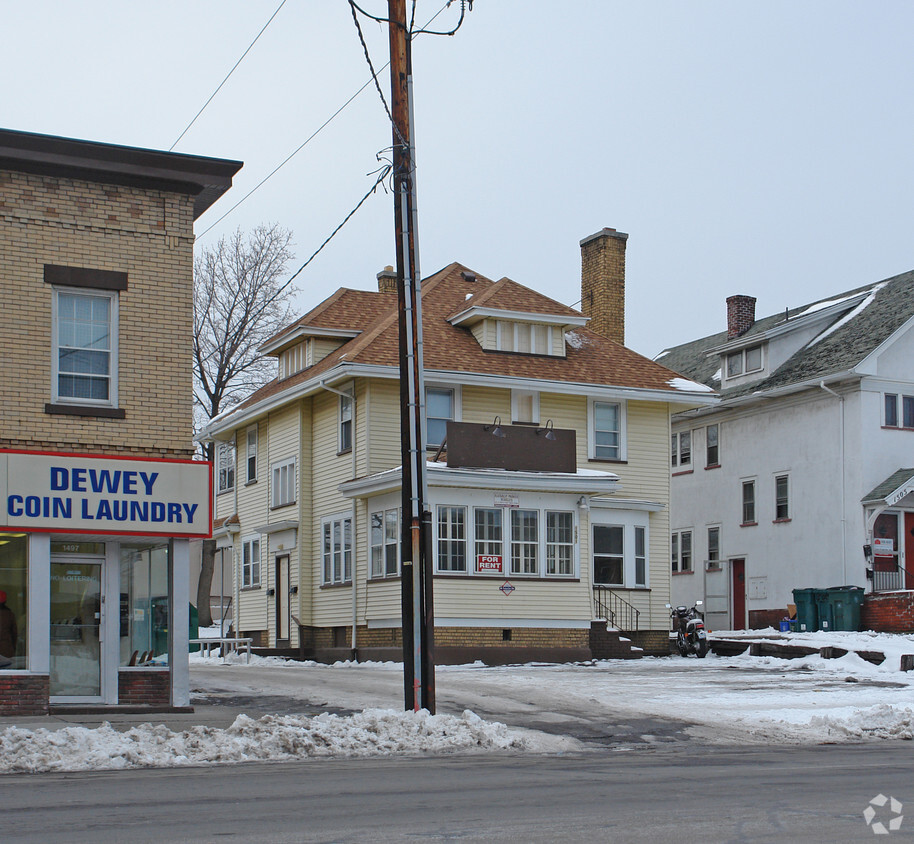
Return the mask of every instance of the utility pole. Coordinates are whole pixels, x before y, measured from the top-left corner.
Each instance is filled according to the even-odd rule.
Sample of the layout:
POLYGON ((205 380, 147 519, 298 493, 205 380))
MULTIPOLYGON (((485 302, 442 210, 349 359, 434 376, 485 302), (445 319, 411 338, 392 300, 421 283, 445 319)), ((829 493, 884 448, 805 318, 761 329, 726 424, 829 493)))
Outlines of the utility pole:
POLYGON ((412 88, 410 35, 406 23, 406 0, 388 0, 392 118, 393 124, 393 166, 399 332, 401 420, 402 508, 401 531, 401 597, 405 708, 418 711, 421 707, 435 713, 434 657, 433 652, 434 614, 431 542, 431 518, 428 508, 426 471, 425 398, 423 367, 421 303, 419 269, 415 171, 415 150, 412 133, 412 88))

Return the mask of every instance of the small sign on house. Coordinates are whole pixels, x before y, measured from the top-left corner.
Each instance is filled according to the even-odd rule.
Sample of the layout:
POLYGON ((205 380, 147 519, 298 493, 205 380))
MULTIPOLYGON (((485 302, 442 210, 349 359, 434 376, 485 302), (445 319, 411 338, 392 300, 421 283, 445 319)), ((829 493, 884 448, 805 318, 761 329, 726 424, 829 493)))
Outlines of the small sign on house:
POLYGON ((893 556, 895 551, 893 538, 877 538, 879 537, 873 539, 872 545, 874 556, 893 556))
POLYGON ((476 572, 483 574, 499 574, 503 573, 503 559, 501 555, 477 555, 476 560, 476 572))

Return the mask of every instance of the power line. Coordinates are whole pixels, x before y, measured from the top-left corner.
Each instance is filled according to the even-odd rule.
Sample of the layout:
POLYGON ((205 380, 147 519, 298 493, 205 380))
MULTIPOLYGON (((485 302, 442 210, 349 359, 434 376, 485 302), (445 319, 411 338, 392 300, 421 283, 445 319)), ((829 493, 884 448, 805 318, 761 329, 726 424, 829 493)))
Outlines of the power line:
POLYGON ((286 0, 282 0, 279 5, 260 31, 235 64, 206 101, 181 134, 168 150, 172 151, 192 126, 243 60, 263 33, 285 4, 286 0))

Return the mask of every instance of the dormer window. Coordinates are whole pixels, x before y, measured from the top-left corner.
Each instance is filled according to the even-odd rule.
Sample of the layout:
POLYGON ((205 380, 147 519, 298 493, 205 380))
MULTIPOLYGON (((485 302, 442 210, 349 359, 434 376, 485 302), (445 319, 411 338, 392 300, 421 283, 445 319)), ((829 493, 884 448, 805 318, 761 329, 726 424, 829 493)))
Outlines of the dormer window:
POLYGON ((311 365, 311 340, 309 339, 284 350, 279 356, 279 378, 282 379, 289 377, 311 365))
POLYGON ((533 323, 524 323, 501 320, 497 320, 497 333, 496 346, 497 350, 522 353, 547 355, 552 353, 553 335, 553 326, 533 323))
POLYGON ((762 370, 763 366, 762 350, 762 346, 758 345, 730 353, 726 357, 726 367, 727 377, 730 378, 745 374, 762 370))

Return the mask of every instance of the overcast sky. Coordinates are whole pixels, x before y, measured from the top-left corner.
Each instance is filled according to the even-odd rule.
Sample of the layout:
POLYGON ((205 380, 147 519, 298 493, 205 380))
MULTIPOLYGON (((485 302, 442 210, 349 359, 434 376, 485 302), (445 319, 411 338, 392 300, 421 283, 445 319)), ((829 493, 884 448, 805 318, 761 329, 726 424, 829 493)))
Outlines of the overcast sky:
MULTIPOLYGON (((756 296, 761 317, 914 268, 912 225, 914 194, 914 4, 907 0, 625 1, 615 0, 478 0, 454 38, 421 36, 413 47, 422 272, 425 276, 455 260, 494 280, 506 276, 573 306, 580 300, 580 239, 606 226, 628 232, 627 344, 645 355, 725 328, 725 296, 738 293, 756 296)), ((220 222, 216 221, 305 140, 370 78, 346 0, 289 0, 175 150, 245 161, 231 191, 196 223, 199 248, 236 229, 274 222, 293 230, 299 266, 366 193, 392 134, 379 97, 371 84, 274 177, 220 222)), ((4 2, 2 127, 168 150, 274 11, 281 0, 158 0, 151 2, 4 2)), ((302 311, 341 286, 375 289, 375 274, 393 259, 392 196, 378 192, 297 280, 302 311)), ((387 32, 367 20, 362 25, 377 69, 387 62, 387 32)), ((418 0, 418 21, 438 13, 446 0, 418 0)), ((446 28, 457 20, 456 3, 434 22, 446 28)), ((380 15, 387 10, 384 0, 363 0, 362 6, 380 15)))

